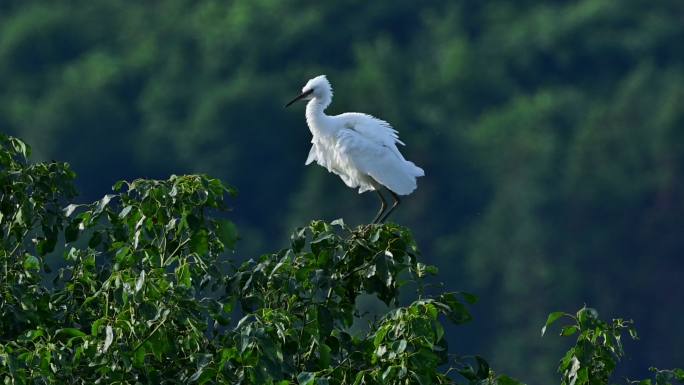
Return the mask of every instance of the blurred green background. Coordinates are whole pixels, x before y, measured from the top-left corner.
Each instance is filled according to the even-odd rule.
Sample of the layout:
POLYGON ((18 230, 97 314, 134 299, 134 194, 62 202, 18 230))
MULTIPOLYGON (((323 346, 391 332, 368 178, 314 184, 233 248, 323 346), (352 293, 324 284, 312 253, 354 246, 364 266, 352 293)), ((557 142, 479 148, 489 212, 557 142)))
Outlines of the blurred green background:
POLYGON ((377 203, 374 194, 358 195, 322 168, 303 166, 310 145, 302 105, 286 110, 282 107, 312 76, 327 73, 336 93, 329 114, 361 110, 391 122, 408 145, 401 151, 427 171, 416 192, 405 200, 393 220, 412 228, 427 261, 438 265, 447 289, 472 291, 480 296, 475 323, 449 331, 451 349, 461 354, 483 354, 496 369, 533 384, 556 382, 555 369, 566 340, 538 335, 548 312, 577 309, 585 303, 599 309, 602 317, 622 316, 634 319, 642 340, 627 346, 629 358, 619 375, 644 376, 649 366, 670 367, 684 363, 684 121, 684 4, 681 0, 461 1, 326 2, 318 1, 53 1, 1 0, 0 5, 0 130, 22 137, 33 146, 36 160, 68 160, 78 174, 82 202, 99 198, 119 179, 199 172, 219 177, 241 190, 232 214, 242 233, 239 258, 281 248, 293 228, 315 218, 342 218, 355 225, 372 219, 377 203))

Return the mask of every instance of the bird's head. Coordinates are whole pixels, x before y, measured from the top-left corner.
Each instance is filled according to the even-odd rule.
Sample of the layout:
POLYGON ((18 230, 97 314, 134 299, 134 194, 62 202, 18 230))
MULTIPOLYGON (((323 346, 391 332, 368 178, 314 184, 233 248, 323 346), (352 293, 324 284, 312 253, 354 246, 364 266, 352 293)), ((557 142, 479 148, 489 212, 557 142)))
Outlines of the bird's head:
POLYGON ((285 106, 287 107, 299 100, 310 100, 315 98, 322 101, 325 104, 329 104, 332 97, 332 88, 330 83, 327 79, 325 75, 320 75, 311 79, 310 79, 302 89, 301 94, 296 97, 285 106))

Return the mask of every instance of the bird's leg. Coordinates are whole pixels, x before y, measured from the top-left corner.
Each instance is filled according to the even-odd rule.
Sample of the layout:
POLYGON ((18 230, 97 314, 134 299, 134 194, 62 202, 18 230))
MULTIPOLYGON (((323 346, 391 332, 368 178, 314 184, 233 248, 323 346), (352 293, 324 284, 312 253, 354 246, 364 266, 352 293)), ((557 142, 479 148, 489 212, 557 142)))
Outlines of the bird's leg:
POLYGON ((394 200, 393 204, 390 208, 382 217, 379 222, 379 223, 383 223, 387 218, 395 209, 400 203, 401 201, 398 195, 392 191, 388 189, 388 190, 391 194, 394 200))
POLYGON ((385 199, 381 193, 379 189, 375 190, 379 197, 381 201, 381 205, 380 209, 376 215, 372 222, 372 224, 378 223, 378 221, 382 214, 385 210, 387 206, 386 200, 385 199))

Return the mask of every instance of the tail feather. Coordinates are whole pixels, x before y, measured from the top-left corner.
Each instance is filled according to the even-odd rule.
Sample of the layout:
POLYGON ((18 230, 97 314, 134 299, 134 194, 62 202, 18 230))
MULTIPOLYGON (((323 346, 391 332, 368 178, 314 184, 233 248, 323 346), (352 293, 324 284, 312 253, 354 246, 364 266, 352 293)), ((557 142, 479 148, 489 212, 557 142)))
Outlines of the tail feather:
POLYGON ((425 176, 424 170, 421 168, 417 166, 412 162, 410 161, 406 161, 410 166, 412 169, 412 173, 414 177, 420 177, 425 176))
POLYGON ((410 195, 417 187, 416 177, 424 176, 424 170, 409 161, 405 161, 403 164, 397 163, 393 163, 391 168, 386 168, 381 171, 383 172, 375 172, 375 170, 370 170, 369 175, 378 182, 386 187, 398 195, 410 195))

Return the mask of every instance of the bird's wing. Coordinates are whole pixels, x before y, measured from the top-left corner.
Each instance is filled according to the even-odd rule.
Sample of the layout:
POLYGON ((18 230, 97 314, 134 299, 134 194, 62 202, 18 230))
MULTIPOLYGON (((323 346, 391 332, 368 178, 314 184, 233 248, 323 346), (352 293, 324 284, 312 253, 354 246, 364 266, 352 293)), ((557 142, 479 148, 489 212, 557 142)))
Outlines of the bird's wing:
POLYGON ((338 139, 335 151, 361 173, 371 176, 374 180, 400 195, 408 195, 416 189, 416 177, 424 175, 423 170, 411 162, 404 159, 396 148, 394 142, 386 145, 374 138, 365 135, 356 130, 350 129, 341 129, 338 134, 338 139))
POLYGON ((406 145, 398 138, 398 133, 388 122, 363 113, 346 113, 336 116, 342 123, 344 129, 350 129, 355 131, 367 139, 380 145, 388 147, 402 159, 404 158, 399 152, 396 146, 397 144, 406 145))

